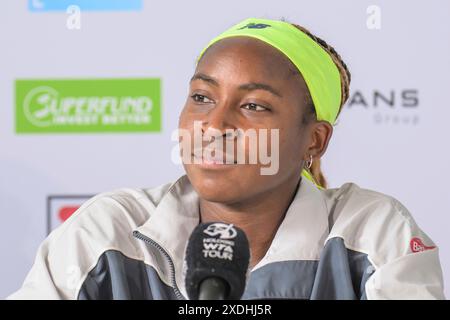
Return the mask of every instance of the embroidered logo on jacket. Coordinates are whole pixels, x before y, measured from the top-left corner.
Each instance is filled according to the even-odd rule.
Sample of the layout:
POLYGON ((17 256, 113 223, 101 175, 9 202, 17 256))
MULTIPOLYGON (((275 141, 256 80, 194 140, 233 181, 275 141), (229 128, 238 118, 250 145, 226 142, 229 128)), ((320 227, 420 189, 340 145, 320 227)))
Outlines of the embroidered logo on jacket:
POLYGON ((410 248, 412 252, 421 252, 427 250, 433 249, 436 247, 434 246, 426 246, 422 241, 420 238, 414 237, 416 238, 412 238, 410 242, 410 248))

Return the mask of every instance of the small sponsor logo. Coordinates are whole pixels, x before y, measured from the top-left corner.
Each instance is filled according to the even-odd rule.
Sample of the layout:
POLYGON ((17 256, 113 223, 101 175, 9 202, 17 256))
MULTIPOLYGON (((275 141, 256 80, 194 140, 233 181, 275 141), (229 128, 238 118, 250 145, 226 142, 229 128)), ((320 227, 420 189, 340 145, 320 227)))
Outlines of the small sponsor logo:
POLYGON ((219 223, 215 223, 210 225, 204 231, 204 233, 210 236, 214 237, 218 235, 220 239, 226 239, 226 240, 235 238, 237 234, 237 232, 235 228, 234 228, 232 224, 219 223))
POLYGON ((58 217, 61 223, 67 220, 79 207, 80 206, 62 206, 58 211, 58 217))
POLYGON ((237 236, 237 231, 232 224, 220 223, 213 223, 208 226, 203 232, 209 236, 203 239, 203 249, 202 251, 204 258, 220 259, 233 261, 233 255, 234 251, 235 241, 231 240, 237 236))
POLYGON ((226 240, 218 238, 204 238, 203 241, 203 248, 202 253, 203 251, 204 258, 208 258, 228 260, 233 261, 233 249, 235 245, 235 241, 226 240))
POLYGON ((142 10, 143 4, 142 0, 28 0, 28 9, 32 12, 62 11, 66 11, 69 6, 78 6, 81 10, 92 11, 138 11, 142 10))
POLYGON ((363 112, 372 115, 375 125, 397 125, 401 126, 408 125, 412 126, 419 125, 421 112, 419 89, 414 88, 408 89, 388 89, 375 89, 367 91, 359 90, 354 90, 346 103, 346 108, 354 110, 354 112, 363 112))
POLYGON ((94 195, 51 195, 47 197, 47 235, 54 229, 63 223, 86 201, 94 195))
POLYGON ((264 29, 268 27, 271 27, 271 25, 262 23, 249 23, 244 26, 238 29, 239 30, 247 28, 250 29, 264 29))
POLYGON ((136 132, 159 131, 161 127, 160 92, 160 79, 87 79, 67 80, 16 80, 16 133, 88 133, 111 132, 136 132))
POLYGON ((414 237, 416 238, 412 238, 410 242, 410 248, 412 252, 421 252, 427 250, 433 249, 436 247, 434 246, 426 246, 420 238, 414 237))

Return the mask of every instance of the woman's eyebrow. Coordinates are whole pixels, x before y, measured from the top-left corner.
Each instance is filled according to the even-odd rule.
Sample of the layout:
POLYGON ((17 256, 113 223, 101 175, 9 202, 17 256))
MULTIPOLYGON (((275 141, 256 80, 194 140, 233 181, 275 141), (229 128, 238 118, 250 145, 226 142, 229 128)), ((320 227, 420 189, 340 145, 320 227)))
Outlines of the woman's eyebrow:
MULTIPOLYGON (((267 84, 254 82, 250 82, 250 83, 243 84, 238 87, 239 90, 253 91, 254 90, 264 90, 269 92, 281 98, 282 98, 282 94, 274 88, 271 86, 267 84)), ((219 86, 219 82, 214 78, 203 73, 197 73, 190 79, 190 83, 195 80, 201 80, 211 84, 217 87, 219 86)))

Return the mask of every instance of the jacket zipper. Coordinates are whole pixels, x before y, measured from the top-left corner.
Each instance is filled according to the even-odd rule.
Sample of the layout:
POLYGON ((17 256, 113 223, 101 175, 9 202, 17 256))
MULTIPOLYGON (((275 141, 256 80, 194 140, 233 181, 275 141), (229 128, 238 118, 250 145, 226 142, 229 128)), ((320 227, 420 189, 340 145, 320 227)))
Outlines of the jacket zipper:
POLYGON ((133 236, 153 246, 165 256, 169 263, 171 276, 170 277, 175 295, 178 300, 186 300, 184 296, 181 293, 178 287, 176 282, 175 271, 175 267, 173 262, 169 255, 158 243, 144 235, 138 231, 133 231, 133 236))

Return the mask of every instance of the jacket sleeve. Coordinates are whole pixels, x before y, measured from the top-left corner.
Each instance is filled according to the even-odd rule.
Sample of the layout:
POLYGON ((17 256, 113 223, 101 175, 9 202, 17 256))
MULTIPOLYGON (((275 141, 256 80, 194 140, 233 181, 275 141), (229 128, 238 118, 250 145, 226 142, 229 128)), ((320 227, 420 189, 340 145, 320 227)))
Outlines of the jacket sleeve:
POLYGON ((99 253, 102 249, 99 245, 97 240, 105 229, 111 228, 111 223, 107 216, 111 214, 107 198, 97 195, 86 202, 67 220, 50 234, 39 246, 34 263, 21 288, 6 299, 77 299, 77 294, 84 279, 97 262, 99 253))
POLYGON ((58 240, 54 233, 42 242, 37 252, 34 263, 25 280, 21 288, 6 298, 9 299, 18 299, 22 300, 35 299, 41 299, 45 300, 52 299, 74 299, 74 290, 72 281, 75 280, 77 271, 79 272, 76 266, 71 267, 66 261, 64 255, 60 255, 60 248, 55 248, 54 244, 58 240))
POLYGON ((366 291, 367 299, 417 299, 445 299, 443 291, 443 283, 441 267, 440 267, 437 248, 428 250, 404 255, 380 267, 369 279, 366 284, 366 291))
POLYGON ((386 231, 379 234, 379 251, 375 255, 375 271, 365 284, 367 299, 445 299, 443 288, 443 277, 439 259, 439 250, 437 246, 417 225, 406 208, 397 200, 393 198, 391 215, 383 221, 381 229, 386 231))

